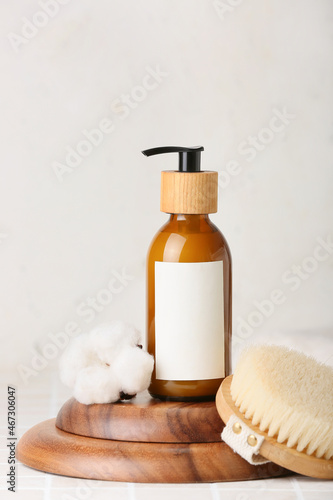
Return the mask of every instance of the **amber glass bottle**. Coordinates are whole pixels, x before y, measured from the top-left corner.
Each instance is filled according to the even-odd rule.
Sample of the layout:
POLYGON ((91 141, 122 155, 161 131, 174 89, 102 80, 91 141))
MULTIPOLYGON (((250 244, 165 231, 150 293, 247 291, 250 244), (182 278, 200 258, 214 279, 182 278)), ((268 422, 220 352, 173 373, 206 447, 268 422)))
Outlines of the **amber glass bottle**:
POLYGON ((200 171, 200 153, 204 148, 181 148, 167 147, 144 151, 148 155, 175 151, 180 153, 180 172, 162 172, 161 210, 170 214, 170 219, 156 234, 150 246, 147 257, 147 324, 148 350, 156 359, 149 391, 152 396, 170 400, 206 400, 213 399, 224 377, 231 373, 231 257, 228 245, 223 235, 210 220, 208 214, 217 211, 217 172, 200 171))

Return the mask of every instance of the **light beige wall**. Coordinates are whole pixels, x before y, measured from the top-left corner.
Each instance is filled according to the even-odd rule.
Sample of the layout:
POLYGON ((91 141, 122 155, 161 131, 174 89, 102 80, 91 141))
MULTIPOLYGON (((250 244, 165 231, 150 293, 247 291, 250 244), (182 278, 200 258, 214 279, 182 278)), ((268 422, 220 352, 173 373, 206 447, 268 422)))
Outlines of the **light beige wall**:
POLYGON ((234 316, 235 348, 261 334, 269 340, 271 331, 315 330, 332 336, 333 249, 315 250, 330 234, 333 239, 332 166, 333 7, 331 1, 226 1, 154 0, 117 2, 63 1, 48 15, 42 8, 43 0, 18 0, 1 6, 1 110, 0 329, 3 345, 1 362, 14 368, 17 363, 30 363, 33 347, 40 351, 54 334, 78 326, 82 331, 111 318, 126 319, 144 330, 144 260, 149 241, 167 216, 159 212, 160 169, 176 169, 176 157, 144 158, 141 149, 160 145, 204 145, 203 168, 220 171, 220 212, 212 218, 230 242, 234 267, 234 316), (103 131, 93 137, 96 143, 84 157, 71 160, 79 164, 59 174, 59 163, 64 164, 69 147, 76 148, 87 132, 98 127, 103 131), (280 289, 280 304, 266 305, 268 318, 261 318, 254 301, 268 300, 274 289, 280 289), (297 281, 294 265, 308 268, 297 281), (95 315, 88 301, 98 297, 95 315), (248 321, 257 321, 260 325, 252 328, 248 321), (125 274, 125 278, 114 278, 116 272, 125 274), (241 319, 249 325, 240 329, 241 319))

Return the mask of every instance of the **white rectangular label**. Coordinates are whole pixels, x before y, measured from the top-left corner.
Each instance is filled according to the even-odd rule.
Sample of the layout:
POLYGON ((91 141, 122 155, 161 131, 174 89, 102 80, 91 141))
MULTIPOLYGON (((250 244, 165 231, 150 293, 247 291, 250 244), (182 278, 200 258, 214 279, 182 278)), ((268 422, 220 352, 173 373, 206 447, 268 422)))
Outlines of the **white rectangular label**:
POLYGON ((155 352, 156 378, 160 380, 203 380, 221 378, 225 377, 224 355, 223 261, 210 262, 188 263, 155 262, 155 352))

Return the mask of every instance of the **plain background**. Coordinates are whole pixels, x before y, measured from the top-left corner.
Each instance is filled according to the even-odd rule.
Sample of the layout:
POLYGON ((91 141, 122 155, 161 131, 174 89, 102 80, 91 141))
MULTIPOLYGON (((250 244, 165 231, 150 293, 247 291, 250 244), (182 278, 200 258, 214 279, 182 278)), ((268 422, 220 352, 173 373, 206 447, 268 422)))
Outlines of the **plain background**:
MULTIPOLYGON (((145 332, 145 255, 153 235, 169 216, 159 212, 160 170, 177 168, 177 156, 145 158, 140 150, 161 145, 203 145, 202 167, 220 172, 219 212, 211 217, 228 239, 233 258, 234 282, 234 325, 235 349, 255 339, 283 340, 285 335, 313 332, 303 350, 314 351, 321 337, 332 338, 333 257, 328 253, 320 263, 312 258, 319 237, 325 240, 332 234, 333 70, 333 3, 328 0, 253 0, 216 2, 204 0, 87 1, 70 0, 51 15, 41 15, 43 1, 21 0, 1 3, 1 96, 0 329, 2 340, 1 362, 15 380, 19 363, 31 367, 32 357, 56 334, 75 322, 79 331, 87 331, 99 323, 113 319, 127 320, 145 332), (55 162, 65 163, 68 148, 76 148, 85 137, 84 131, 96 129, 105 118, 111 121, 113 130, 81 160, 79 165, 59 178, 55 171, 55 162), (104 292, 115 273, 126 273, 132 277, 118 294, 104 292), (277 111, 290 117, 273 133, 268 130, 277 111), (297 265, 303 274, 293 292, 291 282, 282 281, 286 272, 289 279, 295 271, 297 265), (275 288, 280 290, 284 300, 272 307, 266 302, 275 288), (87 300, 97 298, 98 311, 82 316, 79 311, 90 309, 87 300), (254 154, 244 152, 247 141, 260 140, 254 154), (241 319, 258 325, 240 330, 241 319), (154 71, 163 75, 153 79, 146 76, 154 71), (36 30, 26 25, 33 21, 41 26, 36 30), (255 313, 260 305, 267 313, 255 313)), ((48 362, 54 367, 62 348, 48 362)))

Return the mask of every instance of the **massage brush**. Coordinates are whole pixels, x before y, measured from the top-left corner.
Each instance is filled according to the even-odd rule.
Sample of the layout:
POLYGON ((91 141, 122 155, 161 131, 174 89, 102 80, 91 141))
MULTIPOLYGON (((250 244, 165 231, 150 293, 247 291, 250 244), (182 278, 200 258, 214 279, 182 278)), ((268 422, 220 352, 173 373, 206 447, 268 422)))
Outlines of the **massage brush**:
POLYGON ((271 461, 292 471, 309 476, 324 479, 333 479, 333 368, 323 364, 304 354, 284 347, 261 345, 250 347, 242 353, 234 374, 223 381, 218 391, 216 399, 217 409, 226 426, 222 433, 222 439, 249 462, 257 464, 271 461))

